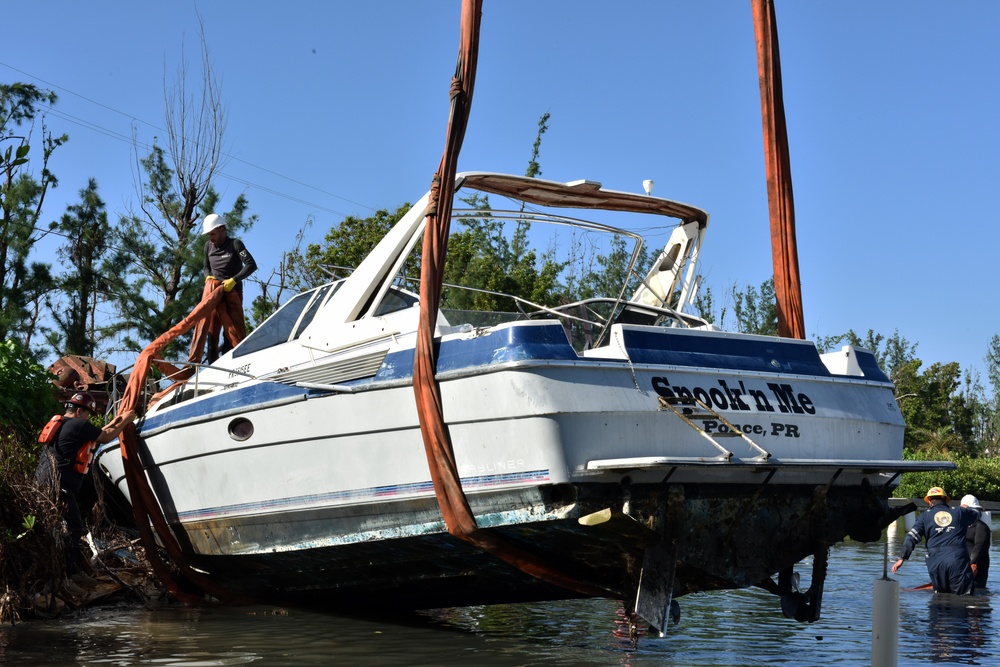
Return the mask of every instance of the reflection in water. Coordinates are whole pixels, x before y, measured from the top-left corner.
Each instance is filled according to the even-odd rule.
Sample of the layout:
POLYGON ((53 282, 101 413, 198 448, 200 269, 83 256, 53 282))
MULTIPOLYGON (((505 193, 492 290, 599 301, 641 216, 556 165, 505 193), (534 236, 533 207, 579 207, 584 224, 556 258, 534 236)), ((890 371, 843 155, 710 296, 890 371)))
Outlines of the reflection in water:
MULTIPOLYGON (((841 544, 832 549, 821 620, 807 625, 782 617, 778 599, 756 588, 681 597, 681 623, 670 628, 666 640, 646 636, 632 644, 619 602, 604 600, 576 601, 452 609, 381 619, 346 618, 307 610, 266 607, 190 607, 174 603, 153 611, 134 607, 93 608, 75 618, 0 627, 0 665, 34 664, 61 667, 86 665, 191 667, 257 664, 306 667, 335 664, 369 665, 472 665, 482 667, 497 665, 619 665, 631 667, 690 665, 714 666, 809 665, 870 665, 873 583, 883 572, 883 544, 841 544)), ((914 558, 914 567, 901 571, 899 665, 992 665, 1000 651, 1000 624, 992 617, 991 596, 964 598, 905 590, 926 582, 926 574, 914 558)), ((807 579, 812 562, 806 561, 798 568, 807 579)))
POLYGON ((987 654, 984 650, 987 644, 987 627, 992 627, 990 598, 985 596, 966 597, 947 594, 934 594, 929 606, 928 632, 932 656, 936 662, 968 664, 972 665, 983 664, 982 660, 987 654))

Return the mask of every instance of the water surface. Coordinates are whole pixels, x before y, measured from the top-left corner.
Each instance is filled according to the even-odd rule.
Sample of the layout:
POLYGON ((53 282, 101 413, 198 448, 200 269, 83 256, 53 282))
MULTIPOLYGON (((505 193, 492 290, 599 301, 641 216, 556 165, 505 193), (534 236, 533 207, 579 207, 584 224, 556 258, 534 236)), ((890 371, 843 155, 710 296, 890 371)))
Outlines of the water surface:
MULTIPOLYGON (((755 588, 681 597, 682 616, 679 625, 671 626, 667 639, 641 637, 637 647, 630 641, 619 603, 597 600, 448 609, 400 617, 354 618, 292 608, 164 605, 152 610, 129 604, 89 609, 71 618, 0 627, 0 665, 216 666, 249 664, 310 666, 343 665, 476 665, 610 665, 649 666, 870 665, 874 581, 882 577, 884 544, 844 543, 832 548, 820 621, 807 625, 782 617, 777 598, 755 588)), ((921 547, 895 578, 900 582, 899 665, 1000 665, 1000 623, 993 617, 991 594, 967 598, 907 590, 928 581, 921 547)), ((803 586, 808 586, 811 562, 800 563, 803 586)), ((889 541, 890 558, 900 549, 900 534, 889 541)))

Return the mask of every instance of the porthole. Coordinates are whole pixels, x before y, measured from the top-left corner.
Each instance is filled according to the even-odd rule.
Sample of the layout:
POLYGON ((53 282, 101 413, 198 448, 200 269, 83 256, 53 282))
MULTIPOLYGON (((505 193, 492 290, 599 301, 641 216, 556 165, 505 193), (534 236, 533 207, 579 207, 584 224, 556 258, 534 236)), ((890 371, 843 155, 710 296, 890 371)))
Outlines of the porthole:
POLYGON ((240 441, 244 441, 248 439, 253 435, 254 429, 252 422, 248 419, 240 417, 231 421, 228 428, 229 435, 235 440, 240 441))

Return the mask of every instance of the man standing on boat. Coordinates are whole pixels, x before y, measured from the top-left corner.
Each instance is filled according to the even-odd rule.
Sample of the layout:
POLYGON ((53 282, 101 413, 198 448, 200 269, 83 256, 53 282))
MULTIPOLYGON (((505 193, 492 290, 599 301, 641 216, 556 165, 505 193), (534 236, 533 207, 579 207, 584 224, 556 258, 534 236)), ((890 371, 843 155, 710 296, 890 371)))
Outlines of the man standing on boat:
POLYGON ((928 553, 926 564, 934 592, 970 595, 975 591, 975 582, 965 541, 967 529, 980 519, 981 511, 971 508, 959 507, 953 508, 948 505, 950 498, 941 487, 931 487, 924 499, 930 507, 918 516, 913 526, 906 535, 901 556, 892 566, 892 572, 895 574, 922 539, 926 538, 928 553))
POLYGON ((253 273, 257 267, 254 259, 241 240, 228 237, 225 222, 219 215, 213 213, 206 216, 203 223, 203 231, 208 237, 205 243, 204 265, 206 278, 202 299, 206 298, 221 281, 225 294, 219 309, 227 314, 231 323, 223 332, 224 341, 220 350, 218 341, 220 332, 223 328, 223 320, 217 312, 196 326, 189 355, 189 361, 199 363, 207 337, 207 362, 211 363, 234 347, 246 337, 246 328, 242 304, 243 280, 253 273))

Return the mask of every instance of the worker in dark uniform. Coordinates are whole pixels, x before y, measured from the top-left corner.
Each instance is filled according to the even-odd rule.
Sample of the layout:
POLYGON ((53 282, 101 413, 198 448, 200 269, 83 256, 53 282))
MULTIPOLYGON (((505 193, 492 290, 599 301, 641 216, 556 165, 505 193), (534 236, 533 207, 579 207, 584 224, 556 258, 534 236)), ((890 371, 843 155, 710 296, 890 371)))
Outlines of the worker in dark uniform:
POLYGON ((205 216, 202 232, 209 237, 205 242, 204 261, 206 281, 202 297, 204 300, 221 281, 225 294, 219 309, 227 314, 233 325, 222 330, 224 341, 220 349, 218 341, 220 332, 223 328, 223 320, 217 312, 196 325, 188 360, 197 363, 201 361, 202 353, 207 341, 207 362, 211 363, 234 347, 246 337, 246 328, 243 307, 243 280, 253 273, 257 267, 254 259, 243 243, 238 239, 228 237, 224 220, 215 213, 205 216))
MULTIPOLYGON (((977 588, 985 588, 987 584, 990 561, 991 527, 987 520, 987 514, 982 514, 979 520, 967 529, 966 536, 966 545, 969 552, 971 566, 977 588)), ((961 507, 966 507, 982 511, 982 506, 976 497, 972 495, 965 495, 960 502, 961 507)))
POLYGON ((918 516, 913 527, 906 535, 901 556, 891 567, 895 574, 922 539, 926 538, 928 554, 926 565, 935 592, 969 595, 975 591, 975 583, 965 542, 967 529, 980 519, 980 510, 960 507, 953 508, 948 505, 950 498, 941 487, 931 487, 924 499, 930 507, 918 516))
POLYGON ((134 411, 126 411, 101 428, 91 423, 89 419, 96 409, 96 401, 89 393, 81 392, 71 396, 65 404, 66 413, 54 417, 45 428, 39 440, 47 445, 36 472, 36 479, 43 484, 58 484, 63 503, 68 533, 66 544, 66 573, 71 583, 66 588, 78 596, 81 588, 93 588, 98 582, 84 572, 82 566, 81 541, 84 525, 77 497, 92 460, 94 447, 98 444, 109 442, 118 436, 125 427, 134 417, 134 411), (52 476, 52 463, 56 465, 57 479, 52 476))

